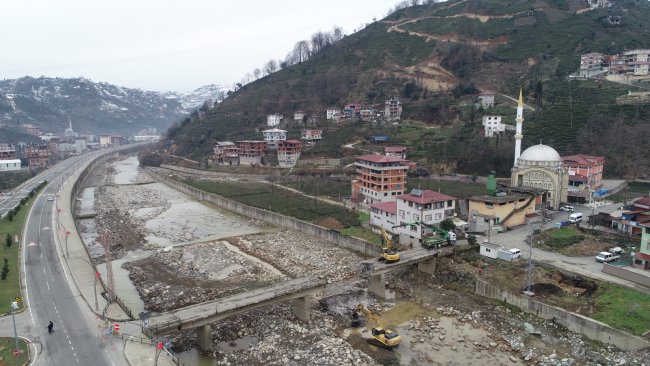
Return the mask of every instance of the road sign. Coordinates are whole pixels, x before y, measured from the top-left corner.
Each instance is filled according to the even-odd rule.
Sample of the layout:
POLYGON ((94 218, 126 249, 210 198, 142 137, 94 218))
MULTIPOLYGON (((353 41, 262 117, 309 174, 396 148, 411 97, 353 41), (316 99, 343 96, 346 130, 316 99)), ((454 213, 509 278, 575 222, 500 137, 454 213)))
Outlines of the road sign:
POLYGON ((95 271, 97 272, 95 274, 97 279, 99 279, 101 275, 99 271, 95 271))
POLYGON ((21 297, 16 297, 15 300, 17 303, 21 303, 22 301, 21 297))
POLYGON ((119 332, 120 328, 120 327, 119 323, 114 323, 113 326, 113 328, 115 332, 119 332))
POLYGON ((164 346, 163 342, 158 342, 156 346, 156 347, 158 350, 162 350, 164 347, 164 346))

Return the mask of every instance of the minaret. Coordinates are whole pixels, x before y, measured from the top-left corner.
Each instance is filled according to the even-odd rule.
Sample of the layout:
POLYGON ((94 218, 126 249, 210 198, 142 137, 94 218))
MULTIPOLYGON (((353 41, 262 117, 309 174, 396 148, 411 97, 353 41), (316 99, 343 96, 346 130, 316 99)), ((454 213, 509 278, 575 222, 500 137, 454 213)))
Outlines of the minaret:
POLYGON ((513 166, 517 166, 519 158, 521 154, 521 141, 523 137, 523 124, 522 126, 524 120, 523 115, 523 91, 521 87, 520 90, 517 109, 516 122, 516 132, 515 137, 516 141, 514 162, 513 166))

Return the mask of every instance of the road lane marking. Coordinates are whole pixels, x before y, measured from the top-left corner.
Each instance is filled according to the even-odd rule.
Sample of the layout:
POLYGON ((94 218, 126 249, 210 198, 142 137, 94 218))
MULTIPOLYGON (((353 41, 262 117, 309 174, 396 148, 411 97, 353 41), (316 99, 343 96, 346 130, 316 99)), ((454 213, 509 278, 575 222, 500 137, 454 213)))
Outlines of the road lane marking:
POLYGON ((48 292, 50 290, 49 281, 46 281, 46 286, 47 284, 48 292))
POLYGON ((46 267, 42 267, 44 275, 46 273, 45 268, 46 267))
POLYGON ((71 340, 68 339, 70 345, 72 345, 71 340))

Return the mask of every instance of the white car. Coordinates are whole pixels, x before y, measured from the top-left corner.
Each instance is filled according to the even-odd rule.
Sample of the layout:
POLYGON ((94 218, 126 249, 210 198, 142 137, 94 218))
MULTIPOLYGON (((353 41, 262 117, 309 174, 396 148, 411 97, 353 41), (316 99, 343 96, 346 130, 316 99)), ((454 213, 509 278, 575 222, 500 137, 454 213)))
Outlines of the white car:
POLYGON ((569 205, 565 205, 565 206, 560 207, 560 211, 571 212, 575 211, 574 210, 574 207, 569 205))
POLYGON ((513 260, 521 257, 521 250, 516 248, 513 248, 507 251, 510 252, 513 260))
POLYGON ((50 197, 47 198, 47 201, 54 201, 54 198, 50 196, 50 197))

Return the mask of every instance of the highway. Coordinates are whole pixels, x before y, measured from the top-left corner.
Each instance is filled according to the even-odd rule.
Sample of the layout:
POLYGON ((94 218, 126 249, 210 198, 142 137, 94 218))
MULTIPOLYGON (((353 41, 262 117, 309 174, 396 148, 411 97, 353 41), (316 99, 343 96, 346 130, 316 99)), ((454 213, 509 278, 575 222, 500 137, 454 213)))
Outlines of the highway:
POLYGON ((114 349, 112 340, 104 340, 102 336, 103 330, 97 326, 101 324, 78 293, 63 263, 63 248, 55 239, 56 221, 56 200, 48 201, 48 197, 55 197, 59 188, 75 169, 80 168, 82 160, 89 159, 89 155, 70 158, 44 174, 42 179, 37 179, 34 185, 46 178, 50 183, 33 204, 24 229, 23 271, 25 275, 25 288, 23 292, 28 318, 22 317, 23 327, 32 339, 40 339, 41 352, 36 358, 35 364, 48 365, 127 365, 121 349, 114 349), (49 335, 46 326, 50 320, 54 323, 54 333, 49 335))

